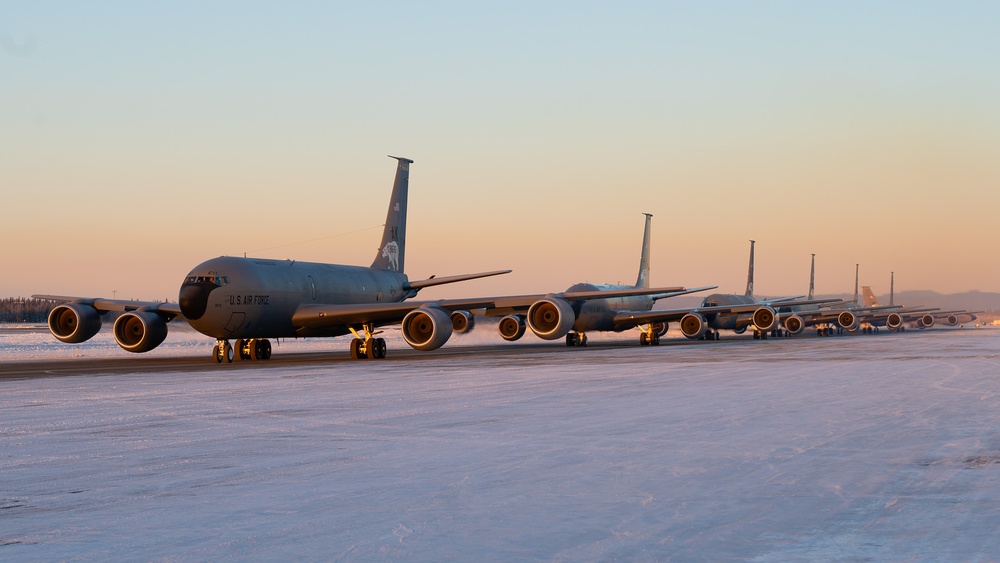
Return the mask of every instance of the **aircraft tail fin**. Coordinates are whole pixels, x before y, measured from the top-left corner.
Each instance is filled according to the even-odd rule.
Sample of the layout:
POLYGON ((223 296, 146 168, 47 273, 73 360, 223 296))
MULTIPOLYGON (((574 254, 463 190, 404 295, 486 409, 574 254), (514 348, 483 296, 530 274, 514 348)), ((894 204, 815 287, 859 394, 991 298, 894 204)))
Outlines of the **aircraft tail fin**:
POLYGON ((853 303, 858 304, 859 302, 859 290, 858 292, 859 287, 858 282, 859 284, 859 264, 856 264, 856 273, 855 286, 853 303))
POLYGON ((891 272, 890 293, 890 300, 889 304, 894 306, 894 272, 891 272))
POLYGON ((880 305, 870 286, 863 286, 862 288, 865 306, 866 307, 879 307, 880 305))
POLYGON ((815 254, 811 254, 811 267, 809 285, 808 295, 808 299, 813 299, 814 295, 815 266, 815 254))
POLYGON ((637 280, 635 285, 639 288, 649 288, 650 256, 650 235, 652 214, 648 213, 644 213, 645 217, 645 222, 641 253, 640 264, 637 280))
POLYGON ((371 266, 374 269, 388 270, 403 273, 404 267, 406 228, 406 217, 408 193, 409 165, 414 162, 409 159, 389 155, 398 161, 396 172, 382 237, 377 254, 371 266))
POLYGON ((750 239, 751 243, 747 283, 745 293, 746 296, 751 297, 753 296, 754 275, 754 249, 755 241, 750 239))

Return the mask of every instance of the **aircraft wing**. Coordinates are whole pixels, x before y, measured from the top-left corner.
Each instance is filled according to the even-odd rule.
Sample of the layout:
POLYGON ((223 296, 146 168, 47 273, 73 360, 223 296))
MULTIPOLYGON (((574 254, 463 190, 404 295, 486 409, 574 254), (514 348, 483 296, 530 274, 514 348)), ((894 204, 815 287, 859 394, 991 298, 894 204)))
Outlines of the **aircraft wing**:
POLYGON ((365 323, 381 326, 399 323, 410 312, 421 307, 434 307, 450 311, 468 310, 490 316, 526 311, 534 302, 546 297, 557 297, 572 301, 581 301, 631 296, 689 292, 685 287, 661 287, 657 288, 636 288, 607 291, 590 291, 459 299, 446 299, 430 301, 409 301, 385 303, 351 304, 312 304, 300 306, 292 316, 292 322, 300 336, 316 336, 336 334, 344 334, 346 327, 359 327, 365 323))
POLYGON ((69 296, 41 295, 32 295, 32 299, 47 300, 62 303, 77 303, 91 306, 101 312, 126 312, 140 310, 152 311, 162 315, 168 320, 181 316, 180 306, 176 303, 126 300, 69 296))
POLYGON ((681 291, 670 292, 652 295, 651 298, 655 301, 661 299, 683 295, 698 292, 704 291, 712 289, 715 289, 719 286, 704 286, 702 287, 694 288, 681 290, 681 291))

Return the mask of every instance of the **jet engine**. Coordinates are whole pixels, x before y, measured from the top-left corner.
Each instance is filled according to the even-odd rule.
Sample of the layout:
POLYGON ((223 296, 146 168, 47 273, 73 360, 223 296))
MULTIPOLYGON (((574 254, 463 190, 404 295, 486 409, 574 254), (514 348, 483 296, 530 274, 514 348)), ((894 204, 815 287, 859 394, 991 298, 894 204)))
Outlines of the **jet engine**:
POLYGON ((52 309, 48 317, 48 326, 53 336, 58 340, 65 343, 81 343, 90 339, 100 331, 102 324, 101 313, 89 305, 77 303, 69 303, 59 305, 52 309))
POLYGON ((685 337, 692 339, 698 339, 704 337, 708 329, 708 325, 706 320, 700 313, 692 312, 685 315, 680 321, 680 328, 685 337))
POLYGON ((766 306, 762 306, 755 310, 752 316, 754 326, 761 331, 768 331, 776 327, 780 321, 778 313, 773 308, 766 306))
POLYGON ((792 335, 797 335, 803 332, 805 327, 805 323, 801 317, 794 314, 792 314, 782 320, 785 329, 792 335))
POLYGON ((519 315, 507 315, 502 318, 498 325, 498 330, 504 340, 509 341, 515 341, 521 338, 525 333, 526 329, 526 325, 524 317, 519 315))
POLYGON ((918 319, 917 324, 919 328, 929 328, 933 326, 935 322, 933 315, 925 314, 918 319))
POLYGON ((474 327, 474 317, 470 312, 462 310, 457 310, 452 312, 450 316, 452 323, 454 333, 463 334, 471 331, 474 327))
POLYGON ((527 324, 535 335, 544 340, 556 340, 564 337, 572 328, 576 320, 576 314, 570 304, 565 300, 555 297, 546 297, 535 302, 529 307, 527 315, 527 324))
POLYGON ((956 326, 958 323, 958 317, 955 315, 948 315, 945 320, 946 323, 951 326, 956 326))
POLYGON ((166 338, 168 331, 166 321, 155 313, 147 311, 135 311, 122 314, 115 322, 113 326, 113 335, 120 347, 129 352, 141 353, 150 351, 162 343, 166 338))
POLYGON ((886 325, 891 331, 895 331, 902 327, 903 323, 903 319, 899 314, 895 313, 890 313, 886 318, 886 325))
POLYGON ((840 327, 853 332, 859 328, 860 324, 858 317, 849 311, 843 311, 838 316, 837 321, 840 327))
POLYGON ((453 333, 453 320, 447 311, 437 307, 421 307, 409 312, 403 319, 401 325, 401 331, 404 339, 412 348, 422 351, 434 350, 446 343, 453 333))

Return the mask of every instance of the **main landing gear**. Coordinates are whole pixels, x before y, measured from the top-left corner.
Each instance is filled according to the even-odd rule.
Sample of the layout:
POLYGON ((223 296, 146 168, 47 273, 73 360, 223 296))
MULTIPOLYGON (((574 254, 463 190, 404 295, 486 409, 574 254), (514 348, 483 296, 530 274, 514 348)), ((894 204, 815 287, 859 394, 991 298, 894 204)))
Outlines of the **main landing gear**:
POLYGON ((660 338, 659 334, 652 332, 647 332, 645 331, 640 333, 639 338, 640 345, 649 345, 658 346, 660 342, 660 338))
POLYGON ((566 336, 566 345, 571 347, 575 346, 582 347, 587 347, 587 337, 585 333, 570 332, 566 336))
POLYGON ((213 357, 217 363, 232 363, 238 354, 240 360, 266 360, 271 358, 271 342, 267 339, 258 339, 237 339, 234 347, 228 340, 219 339, 213 349, 213 357))
POLYGON ((354 328, 349 329, 355 336, 351 343, 350 352, 352 359, 385 359, 387 352, 387 347, 384 338, 374 338, 373 326, 371 324, 363 326, 364 334, 363 338, 354 328))

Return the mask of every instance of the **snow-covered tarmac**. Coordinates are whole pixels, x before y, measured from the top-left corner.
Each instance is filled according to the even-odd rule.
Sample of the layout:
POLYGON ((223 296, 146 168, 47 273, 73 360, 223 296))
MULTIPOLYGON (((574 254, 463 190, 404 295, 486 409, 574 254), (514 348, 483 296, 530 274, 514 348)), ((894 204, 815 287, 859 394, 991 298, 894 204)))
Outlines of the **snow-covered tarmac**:
POLYGON ((1000 561, 1000 330, 967 329, 823 338, 741 339, 712 343, 671 340, 661 347, 613 346, 531 348, 522 354, 466 353, 405 359, 217 370, 208 361, 202 371, 0 380, 0 560, 183 560, 249 559, 481 561, 513 560, 1000 561))

